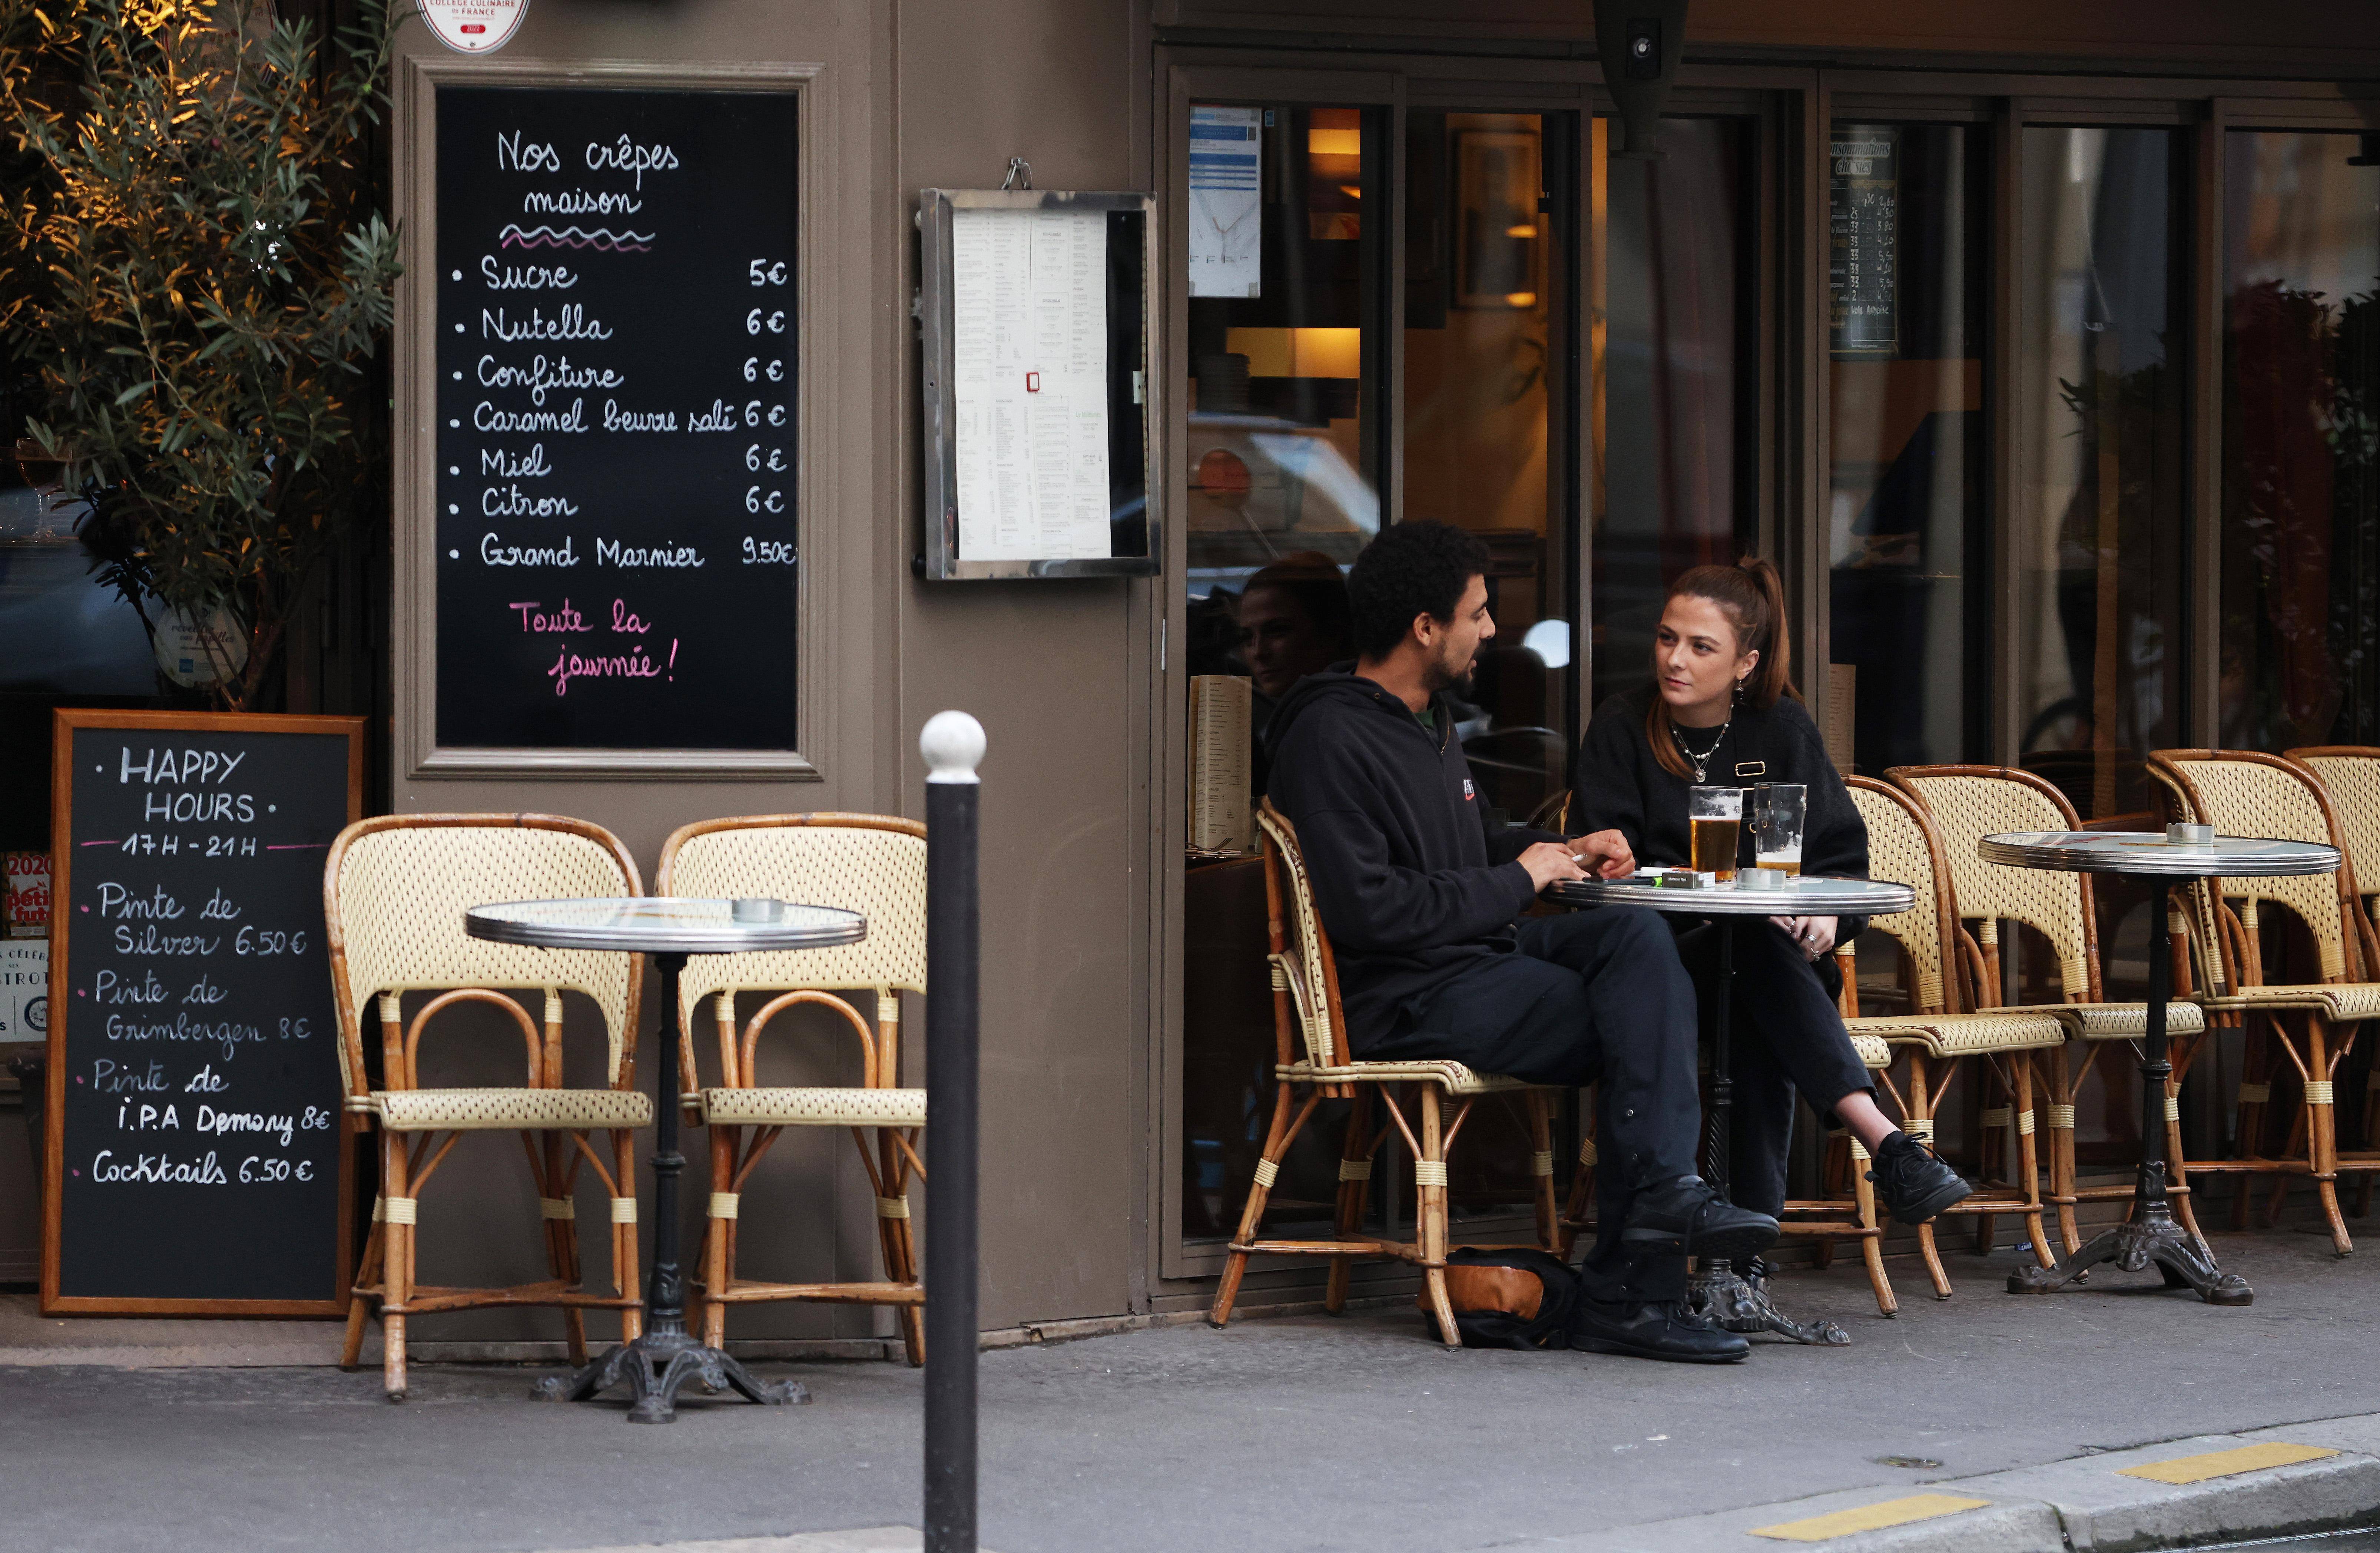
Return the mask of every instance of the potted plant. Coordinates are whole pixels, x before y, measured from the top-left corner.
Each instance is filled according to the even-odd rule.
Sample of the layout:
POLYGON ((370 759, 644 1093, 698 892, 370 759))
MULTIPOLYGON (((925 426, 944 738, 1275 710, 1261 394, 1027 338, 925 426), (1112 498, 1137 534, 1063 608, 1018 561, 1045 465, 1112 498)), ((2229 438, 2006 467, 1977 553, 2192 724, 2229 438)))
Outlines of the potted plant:
POLYGON ((326 48, 307 21, 276 19, 256 0, 0 0, 0 155, 8 159, 0 222, 0 333, 31 403, 25 425, 42 455, 63 464, 62 485, 90 503, 80 530, 103 578, 138 611, 150 633, 176 632, 203 661, 194 679, 223 710, 256 710, 277 692, 276 669, 298 600, 342 530, 377 504, 385 418, 368 363, 391 322, 397 238, 379 212, 365 139, 377 120, 391 49, 385 0, 361 0, 358 21, 326 48))

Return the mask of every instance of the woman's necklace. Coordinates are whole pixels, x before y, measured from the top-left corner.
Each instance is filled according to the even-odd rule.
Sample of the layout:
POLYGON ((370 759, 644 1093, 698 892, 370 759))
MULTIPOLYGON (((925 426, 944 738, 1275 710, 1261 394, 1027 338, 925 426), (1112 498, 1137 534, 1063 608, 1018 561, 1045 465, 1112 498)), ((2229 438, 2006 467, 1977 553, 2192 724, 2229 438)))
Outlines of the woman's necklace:
POLYGON ((1681 754, 1693 768, 1695 783, 1705 783, 1707 764, 1715 756, 1718 748, 1725 738, 1731 722, 1731 715, 1720 725, 1708 748, 1697 754, 1688 744, 1682 728, 1673 722, 1670 725, 1672 737, 1681 754))

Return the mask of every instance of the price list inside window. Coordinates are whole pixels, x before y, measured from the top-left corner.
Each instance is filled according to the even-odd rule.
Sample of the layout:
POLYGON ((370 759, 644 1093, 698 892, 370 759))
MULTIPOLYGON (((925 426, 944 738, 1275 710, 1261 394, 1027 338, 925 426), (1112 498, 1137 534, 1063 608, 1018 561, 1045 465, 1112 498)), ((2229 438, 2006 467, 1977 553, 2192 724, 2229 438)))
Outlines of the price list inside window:
POLYGON ((1893 126, 1837 125, 1830 140, 1830 248, 1831 349, 1837 356, 1889 356, 1897 353, 1898 163, 1900 129, 1893 126))
POLYGON ((796 495, 795 96, 788 91, 445 86, 437 93, 436 453, 437 739, 443 746, 589 749, 793 749, 795 740, 795 634, 800 545, 796 495))

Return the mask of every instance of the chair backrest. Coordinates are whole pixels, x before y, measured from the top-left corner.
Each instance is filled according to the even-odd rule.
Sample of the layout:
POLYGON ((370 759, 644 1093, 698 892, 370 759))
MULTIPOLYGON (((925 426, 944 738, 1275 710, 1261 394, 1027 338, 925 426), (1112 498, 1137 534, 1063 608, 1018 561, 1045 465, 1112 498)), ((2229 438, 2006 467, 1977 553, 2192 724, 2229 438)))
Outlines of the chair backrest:
MULTIPOLYGON (((2314 772, 2287 758, 2252 751, 2174 749, 2153 752, 2153 765, 2163 768, 2186 796, 2195 816, 2223 834, 2309 842, 2347 848, 2328 794, 2314 772)), ((2221 877, 2214 888, 2223 899, 2277 904, 2304 923, 2315 945, 2323 981, 2347 980, 2362 967, 2362 944, 2348 941, 2359 911, 2351 855, 2336 876, 2221 877)))
POLYGON ((2061 989, 2068 1001, 2098 1001, 2102 994, 2093 892, 2086 876, 1989 864, 1980 856, 1979 843, 1986 835, 2009 831, 2080 830, 2081 821, 2064 795, 2050 783, 2028 771, 2005 767, 1943 765, 1891 768, 1887 778, 1913 796, 1934 823, 1941 840, 1960 917, 1980 920, 1986 951, 1998 941, 1997 923, 2008 919, 2029 925, 2049 940, 2058 959, 2061 989))
POLYGON ((1903 912, 1870 917, 1867 928, 1896 940, 1907 957, 1913 982, 1912 1013, 1962 1012, 1949 971, 1954 962, 1953 904, 1940 855, 1942 846, 1925 813, 1904 794, 1872 779, 1851 775, 1845 779, 1853 804, 1864 822, 1868 839, 1869 876, 1906 883, 1915 891, 1915 903, 1903 912))
POLYGON ((2354 875, 2356 891, 2370 898, 2375 920, 2380 920, 2380 746, 2309 746, 2288 751, 2289 757, 2313 771, 2331 799, 2333 818, 2354 875))
POLYGON ((1295 1010, 1308 1059, 1318 1068, 1341 1064, 1341 1033, 1343 1024, 1334 958, 1315 904, 1311 884, 1293 826, 1267 799, 1259 804, 1257 819, 1266 843, 1272 962, 1275 978, 1284 978, 1295 1010))
POLYGON ((608 1042, 607 1084, 618 1085, 640 986, 642 956, 611 952, 541 949, 480 940, 465 933, 464 914, 473 906, 522 900, 625 897, 642 894, 638 868, 615 837, 600 826, 559 816, 523 814, 422 814, 379 817, 349 826, 334 840, 325 862, 324 904, 340 1035, 342 1075, 351 1096, 364 1092, 362 1021, 377 994, 460 989, 577 990, 595 1001, 605 1023, 608 1042))
POLYGON ((681 826, 663 844, 655 889, 662 895, 720 899, 766 897, 860 912, 867 919, 867 936, 855 943, 820 950, 774 951, 691 958, 680 977, 683 1028, 690 1030, 701 999, 720 993, 795 989, 926 992, 927 841, 923 824, 895 816, 822 812, 718 819, 681 826))
MULTIPOLYGON (((2169 928, 2178 938, 2187 937, 2198 974, 2196 990, 2228 997, 2240 982, 2225 935, 2221 912, 2208 879, 2193 878, 2169 888, 2169 928)), ((2146 772, 2168 820, 2204 822, 2171 765, 2151 760, 2146 772)))

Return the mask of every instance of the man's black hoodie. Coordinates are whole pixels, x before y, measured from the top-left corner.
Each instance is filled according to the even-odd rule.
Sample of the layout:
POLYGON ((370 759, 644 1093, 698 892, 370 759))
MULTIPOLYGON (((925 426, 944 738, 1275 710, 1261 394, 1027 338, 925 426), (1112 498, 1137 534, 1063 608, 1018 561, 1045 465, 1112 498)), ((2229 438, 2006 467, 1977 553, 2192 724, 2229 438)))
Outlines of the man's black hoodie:
POLYGON ((1535 897, 1535 886, 1516 856, 1530 844, 1561 838, 1520 828, 1491 834, 1444 696, 1433 696, 1428 730, 1399 698, 1343 664, 1299 681, 1273 713, 1266 736, 1271 758, 1269 795, 1296 829, 1339 970, 1342 1005, 1354 1052, 1411 1023, 1426 996, 1482 957, 1515 952, 1514 920, 1535 897))

